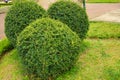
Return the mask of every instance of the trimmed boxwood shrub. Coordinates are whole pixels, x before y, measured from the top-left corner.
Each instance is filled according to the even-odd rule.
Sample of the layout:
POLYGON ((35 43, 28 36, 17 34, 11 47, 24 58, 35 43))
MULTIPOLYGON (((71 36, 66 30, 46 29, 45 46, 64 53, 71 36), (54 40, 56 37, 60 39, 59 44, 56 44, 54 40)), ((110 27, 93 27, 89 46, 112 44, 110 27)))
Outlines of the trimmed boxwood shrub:
POLYGON ((52 80, 56 78, 57 76, 66 71, 70 69, 75 63, 79 54, 81 41, 78 35, 71 30, 68 26, 58 21, 47 18, 43 18, 43 19, 38 20, 34 22, 24 29, 20 35, 19 35, 18 39, 17 48, 20 55, 22 59, 24 64, 26 67, 28 74, 40 79, 41 80, 52 80))
POLYGON ((48 13, 50 17, 51 18, 59 20, 68 25, 72 30, 78 34, 81 39, 84 39, 88 30, 89 24, 87 15, 85 11, 83 10, 85 9, 83 9, 76 3, 69 1, 59 1, 57 2, 52 4, 48 10, 48 13))
POLYGON ((6 35, 10 41, 13 45, 14 47, 16 44, 16 39, 17 37, 24 28, 30 23, 38 18, 39 18, 43 17, 46 13, 46 11, 40 6, 36 3, 31 1, 22 1, 15 3, 11 8, 7 14, 6 18, 5 19, 5 31, 6 35))

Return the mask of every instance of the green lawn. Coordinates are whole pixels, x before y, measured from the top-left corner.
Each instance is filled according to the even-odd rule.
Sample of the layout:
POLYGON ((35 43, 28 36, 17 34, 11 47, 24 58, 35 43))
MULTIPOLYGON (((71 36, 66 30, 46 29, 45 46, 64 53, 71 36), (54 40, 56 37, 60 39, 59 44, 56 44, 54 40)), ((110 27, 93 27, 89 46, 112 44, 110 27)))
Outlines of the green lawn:
MULTIPOLYGON (((82 54, 79 58, 78 62, 76 64, 71 70, 65 73, 56 79, 59 80, 120 80, 119 78, 120 74, 120 57, 119 59, 120 53, 120 40, 112 39, 101 40, 97 39, 87 39, 84 41, 88 44, 89 44, 87 49, 82 54)), ((8 53, 4 56, 0 62, 0 80, 6 80, 7 77, 7 80, 24 80, 28 80, 26 75, 24 73, 24 68, 21 63, 20 59, 16 50, 12 50, 12 51, 8 53), (9 76, 9 79, 8 78, 9 76)))
POLYGON ((4 6, 0 5, 0 8, 4 6))
POLYGON ((5 53, 7 54, 3 57, 2 58, 0 61, 0 80, 28 80, 26 75, 24 74, 25 72, 24 73, 24 68, 21 63, 21 61, 18 54, 16 50, 13 50, 8 53, 5 53))
POLYGON ((0 8, 6 6, 11 6, 12 4, 12 2, 8 3, 7 4, 5 3, 0 3, 0 8))
POLYGON ((116 23, 104 22, 92 22, 91 21, 90 26, 88 34, 88 37, 91 38, 100 38, 104 39, 113 38, 120 38, 120 23, 116 23))
MULTIPOLYGON (((87 46, 85 51, 79 56, 79 59, 75 66, 69 71, 63 74, 56 79, 59 80, 120 80, 120 43, 120 24, 118 23, 100 22, 90 22, 90 28, 88 34, 87 39, 84 40, 84 42, 87 46)), ((0 59, 0 80, 29 80, 27 75, 25 73, 25 69, 23 65, 22 64, 16 49, 14 49, 7 53, 1 58, 0 59)), ((0 41, 0 44, 2 44, 0 50, 3 50, 4 46, 5 45, 9 43, 7 39, 3 39, 5 40, 0 41), (3 48, 2 46, 3 44, 3 48)))
POLYGON ((2 54, 3 53, 7 51, 12 49, 13 48, 10 43, 8 39, 6 38, 2 40, 0 40, 0 57, 2 54))
POLYGON ((88 3, 116 3, 120 2, 120 0, 87 0, 88 3))
POLYGON ((88 40, 84 40, 89 43, 90 43, 90 45, 88 49, 79 57, 79 61, 77 62, 75 67, 72 69, 70 70, 72 71, 67 72, 57 79, 58 80, 120 80, 120 57, 119 59, 120 53, 120 40, 114 40, 116 39, 108 40, 104 40, 86 39, 88 40))

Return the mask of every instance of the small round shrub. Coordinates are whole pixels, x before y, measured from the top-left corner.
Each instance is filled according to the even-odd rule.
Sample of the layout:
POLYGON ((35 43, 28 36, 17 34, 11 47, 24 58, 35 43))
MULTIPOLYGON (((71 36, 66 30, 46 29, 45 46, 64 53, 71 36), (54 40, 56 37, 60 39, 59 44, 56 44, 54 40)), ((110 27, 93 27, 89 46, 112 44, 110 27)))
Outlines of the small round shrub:
POLYGON ((6 35, 14 47, 15 47, 16 43, 16 39, 17 37, 24 28, 30 23, 38 18, 40 18, 44 16, 43 14, 46 14, 46 11, 36 3, 31 1, 18 1, 20 2, 16 2, 11 8, 7 14, 6 18, 5 19, 5 31, 6 35))
POLYGON ((76 3, 69 1, 59 1, 51 5, 49 9, 48 8, 48 13, 50 17, 51 18, 59 20, 64 23, 68 25, 72 30, 78 34, 81 39, 84 39, 86 36, 86 34, 88 30, 89 24, 87 15, 85 11, 83 10, 85 9, 83 9, 76 3))
POLYGON ((70 69, 75 63, 79 54, 81 41, 78 35, 72 31, 69 27, 61 22, 47 18, 43 18, 43 19, 38 20, 34 22, 24 29, 20 35, 19 35, 17 43, 17 48, 20 55, 22 59, 28 73, 28 74, 33 76, 37 78, 40 78, 40 80, 50 80, 54 79, 59 75, 64 72, 70 69))

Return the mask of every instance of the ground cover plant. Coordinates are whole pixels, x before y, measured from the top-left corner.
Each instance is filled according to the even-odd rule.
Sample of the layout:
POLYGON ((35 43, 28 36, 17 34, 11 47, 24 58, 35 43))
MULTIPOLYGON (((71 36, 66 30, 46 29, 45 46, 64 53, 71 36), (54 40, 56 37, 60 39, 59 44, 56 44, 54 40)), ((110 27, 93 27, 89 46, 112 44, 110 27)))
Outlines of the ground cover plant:
POLYGON ((9 39, 13 46, 14 46, 16 45, 16 41, 17 37, 22 30, 30 23, 38 18, 42 18, 44 14, 45 16, 46 12, 41 6, 40 6, 36 3, 32 1, 21 1, 19 2, 18 2, 12 5, 12 6, 7 14, 5 21, 5 32, 8 39, 9 39))
POLYGON ((57 80, 100 80, 98 79, 103 80, 118 80, 120 79, 119 74, 120 76, 120 63, 119 65, 120 61, 119 57, 120 55, 120 40, 112 39, 98 40, 100 39, 86 39, 85 41, 89 43, 89 47, 80 57, 78 61, 74 67, 74 68, 71 69, 71 71, 67 72, 58 78, 57 80))
MULTIPOLYGON (((120 40, 118 39, 111 38, 109 39, 97 39, 97 35, 95 39, 88 38, 84 40, 87 46, 87 50, 86 50, 79 56, 79 60, 78 60, 73 68, 58 77, 56 80, 90 80, 95 80, 99 79, 108 80, 119 80, 120 70, 120 58, 119 60, 120 52, 120 40)), ((8 52, 0 61, 0 79, 3 80, 11 80, 15 80, 19 78, 19 80, 29 80, 27 75, 25 74, 24 76, 25 71, 25 67, 23 66, 22 68, 22 65, 20 61, 19 60, 18 52, 15 50, 8 52), (8 78, 9 76, 9 79, 8 78)), ((96 23, 102 24, 104 23, 104 29, 106 26, 107 28, 109 24, 113 26, 110 27, 112 27, 116 26, 116 23, 112 23, 104 22, 91 22, 90 25, 90 27, 94 26, 98 26, 98 24, 96 23)), ((112 29, 115 33, 118 32, 113 30, 115 29, 111 28, 110 28, 112 32, 112 29)), ((94 29, 95 28, 90 28, 90 30, 94 29)), ((98 29, 102 27, 98 27, 97 27, 98 29)), ((110 30, 109 32, 111 33, 110 30)), ((104 34, 103 32, 102 34, 104 34)), ((111 35, 113 35, 112 33, 111 35)))
POLYGON ((4 6, 0 7, 0 14, 2 14, 8 12, 11 6, 4 6))
POLYGON ((1 4, 0 7, 2 7, 1 4))
POLYGON ((25 73, 25 70, 23 69, 25 69, 21 62, 21 60, 16 49, 12 50, 5 54, 0 60, 0 80, 28 80, 28 78, 25 73))
POLYGON ((0 2, 0 5, 6 6, 4 5, 8 6, 6 5, 12 5, 12 2, 6 3, 0 2))
POLYGON ((82 43, 78 35, 71 30, 67 25, 62 23, 63 22, 58 21, 48 18, 42 18, 44 19, 40 19, 32 23, 22 31, 23 32, 19 35, 18 40, 17 48, 21 57, 23 61, 23 63, 26 67, 28 74, 34 76, 35 80, 37 78, 43 80, 55 80, 58 76, 64 72, 69 70, 75 63, 79 55, 82 48, 81 43, 82 45, 82 43))
POLYGON ((0 9, 2 6, 3 5, 0 5, 0 9))
POLYGON ((86 36, 86 34, 89 28, 89 24, 87 15, 83 8, 80 7, 80 6, 73 2, 69 1, 59 1, 54 3, 49 7, 48 11, 49 17, 54 19, 59 20, 64 23, 68 25, 72 30, 78 34, 81 39, 84 39, 86 36))
POLYGON ((87 2, 94 3, 119 3, 120 1, 120 0, 87 0, 87 2))
POLYGON ((0 8, 6 6, 11 6, 13 4, 11 2, 6 4, 7 3, 1 3, 0 1, 0 8))
POLYGON ((119 39, 120 37, 120 23, 116 23, 104 22, 91 22, 90 24, 90 28, 88 32, 88 37, 91 38, 96 38, 105 39, 114 38, 119 39))
MULTIPOLYGON (((115 39, 107 39, 103 40, 95 39, 86 39, 85 41, 88 46, 87 50, 83 52, 76 64, 71 70, 63 74, 56 79, 57 80, 90 80, 100 79, 109 80, 119 80, 120 70, 120 61, 119 57, 120 53, 120 41, 115 39)), ((28 77, 28 76, 22 74, 25 72, 24 67, 21 67, 21 62, 19 62, 18 57, 19 57, 17 52, 15 51, 14 50, 5 55, 0 62, 0 79, 2 80, 6 80, 6 75, 7 76, 11 76, 11 78, 9 79, 7 78, 9 80, 15 80, 19 78, 19 80, 29 80, 28 77), (12 55, 17 55, 16 58, 12 55), (11 53, 13 52, 15 52, 15 53, 11 53), (11 67, 9 66, 12 65, 11 67)))
POLYGON ((4 53, 12 49, 13 49, 13 48, 10 42, 7 38, 0 40, 0 55, 1 57, 2 53, 4 53))

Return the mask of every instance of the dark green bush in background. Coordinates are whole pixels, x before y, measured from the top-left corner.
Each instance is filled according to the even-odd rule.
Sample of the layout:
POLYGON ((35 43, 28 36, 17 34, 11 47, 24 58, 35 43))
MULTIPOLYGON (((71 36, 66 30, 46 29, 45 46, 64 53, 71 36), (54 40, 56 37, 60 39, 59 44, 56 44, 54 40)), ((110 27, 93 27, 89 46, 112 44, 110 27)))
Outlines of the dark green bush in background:
POLYGON ((41 80, 52 80, 62 73, 70 69, 75 63, 80 52, 80 47, 81 41, 78 35, 71 30, 68 26, 58 21, 47 18, 43 18, 43 19, 38 20, 31 24, 23 30, 21 34, 19 35, 18 39, 17 48, 25 66, 29 74, 35 77, 40 79, 41 80))
POLYGON ((15 47, 16 43, 16 39, 20 32, 30 23, 38 18, 44 17, 42 16, 46 14, 46 11, 36 3, 31 1, 21 1, 16 3, 11 7, 11 8, 7 14, 5 21, 5 31, 6 35, 10 41, 15 47))
POLYGON ((48 13, 50 17, 51 18, 59 20, 66 24, 74 31, 78 34, 81 39, 84 39, 88 30, 89 25, 88 18, 86 13, 80 6, 73 2, 69 1, 59 1, 51 5, 49 9, 48 8, 48 13))

